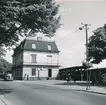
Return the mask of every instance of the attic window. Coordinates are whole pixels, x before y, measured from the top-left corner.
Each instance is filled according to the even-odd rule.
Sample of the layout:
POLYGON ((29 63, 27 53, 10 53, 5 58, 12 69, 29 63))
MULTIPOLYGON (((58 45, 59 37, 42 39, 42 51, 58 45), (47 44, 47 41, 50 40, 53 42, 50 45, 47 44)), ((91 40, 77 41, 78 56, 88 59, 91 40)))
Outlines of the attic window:
POLYGON ((42 37, 37 37, 37 40, 41 41, 42 39, 42 37))
POLYGON ((36 49, 36 44, 32 44, 32 48, 35 49, 36 49))
POLYGON ((51 45, 46 46, 48 47, 48 50, 51 50, 51 45))

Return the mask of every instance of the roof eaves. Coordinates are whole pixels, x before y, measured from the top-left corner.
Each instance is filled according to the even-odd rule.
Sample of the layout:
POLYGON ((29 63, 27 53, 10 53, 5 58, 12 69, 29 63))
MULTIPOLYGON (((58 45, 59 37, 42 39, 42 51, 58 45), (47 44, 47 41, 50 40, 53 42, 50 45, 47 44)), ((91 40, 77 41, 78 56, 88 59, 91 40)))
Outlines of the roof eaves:
POLYGON ((53 53, 54 52, 59 53, 61 51, 57 51, 45 50, 41 50, 29 49, 22 49, 25 51, 29 51, 42 52, 49 52, 53 53))

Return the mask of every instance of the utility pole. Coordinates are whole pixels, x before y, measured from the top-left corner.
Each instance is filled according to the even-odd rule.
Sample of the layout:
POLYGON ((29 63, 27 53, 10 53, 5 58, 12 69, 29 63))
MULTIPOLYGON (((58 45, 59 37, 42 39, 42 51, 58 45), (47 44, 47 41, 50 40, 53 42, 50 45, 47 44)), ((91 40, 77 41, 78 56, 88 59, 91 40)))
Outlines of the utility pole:
POLYGON ((87 81, 87 85, 86 90, 89 90, 90 88, 90 84, 89 81, 90 83, 89 79, 90 81, 89 76, 89 71, 88 73, 89 68, 88 65, 89 67, 88 54, 88 26, 92 26, 89 24, 85 24, 81 23, 83 26, 78 29, 83 30, 81 29, 85 28, 86 40, 86 62, 87 68, 86 69, 87 81))
POLYGON ((85 28, 86 38, 86 62, 87 66, 86 70, 87 74, 87 85, 86 90, 89 90, 90 85, 89 87, 90 84, 89 83, 89 77, 88 68, 89 70, 88 65, 89 64, 88 57, 88 30, 87 32, 88 28, 88 24, 85 24, 85 28))

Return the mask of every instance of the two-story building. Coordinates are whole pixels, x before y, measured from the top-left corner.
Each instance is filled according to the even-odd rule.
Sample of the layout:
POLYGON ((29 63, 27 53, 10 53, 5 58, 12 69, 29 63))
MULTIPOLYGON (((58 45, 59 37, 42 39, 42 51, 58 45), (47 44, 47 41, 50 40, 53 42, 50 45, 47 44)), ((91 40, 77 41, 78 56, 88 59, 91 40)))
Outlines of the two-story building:
POLYGON ((49 41, 51 40, 47 41, 43 40, 43 38, 41 37, 37 37, 37 39, 26 38, 24 41, 22 41, 20 45, 14 49, 13 60, 13 75, 15 79, 32 79, 30 80, 34 79, 49 78, 54 78, 58 75, 59 69, 59 51, 55 42, 56 41, 49 41))

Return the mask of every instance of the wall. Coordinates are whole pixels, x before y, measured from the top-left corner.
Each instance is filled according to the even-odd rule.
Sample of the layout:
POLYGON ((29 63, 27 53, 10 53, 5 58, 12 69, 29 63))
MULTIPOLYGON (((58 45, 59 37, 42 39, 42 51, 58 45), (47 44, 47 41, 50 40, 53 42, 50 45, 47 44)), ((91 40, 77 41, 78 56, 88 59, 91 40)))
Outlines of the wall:
POLYGON ((40 70, 39 77, 48 77, 48 68, 49 68, 51 67, 52 71, 52 77, 56 77, 56 76, 58 73, 58 66, 56 69, 55 65, 56 66, 59 64, 59 59, 58 61, 59 57, 59 54, 57 53, 51 53, 37 52, 33 52, 25 51, 23 54, 21 53, 16 56, 12 59, 14 59, 14 65, 15 63, 17 67, 21 62, 22 64, 22 60, 23 60, 23 64, 30 65, 30 67, 26 66, 28 67, 24 66, 22 70, 21 68, 21 71, 19 70, 20 68, 18 68, 14 69, 15 73, 15 77, 16 79, 23 78, 24 78, 25 74, 28 75, 30 76, 28 77, 37 77, 38 79, 38 69, 39 67, 37 65, 42 65, 43 69, 41 72, 40 70), (37 61, 36 65, 34 62, 33 64, 35 64, 34 67, 37 68, 36 72, 36 76, 32 76, 32 68, 31 66, 32 62, 32 58, 31 54, 36 54, 37 56, 37 61), (47 59, 47 55, 52 55, 52 61, 51 63, 49 66, 47 59), (52 67, 50 65, 53 65, 54 65, 53 69, 52 67), (46 66, 43 66, 44 65, 46 66))
POLYGON ((59 72, 59 68, 55 68, 51 70, 54 71, 52 73, 52 77, 57 77, 57 76, 59 72))
POLYGON ((14 68, 13 73, 14 80, 15 79, 22 79, 22 67, 16 67, 18 68, 14 68))
POLYGON ((17 65, 21 64, 23 59, 22 60, 23 55, 22 52, 13 57, 13 65, 17 65))
MULTIPOLYGON (((40 70, 39 75, 39 77, 48 77, 48 68, 43 68, 41 71, 40 68, 36 67, 35 66, 36 70, 36 75, 34 76, 32 76, 32 68, 30 67, 23 67, 23 76, 24 78, 25 74, 29 75, 29 77, 38 77, 38 70, 40 70)), ((59 69, 57 68, 52 68, 52 77, 56 77, 59 71, 59 69)))
POLYGON ((51 55, 52 56, 52 60, 51 64, 55 64, 55 65, 59 64, 59 57, 58 53, 52 53, 38 52, 34 52, 24 51, 23 56, 23 63, 29 63, 29 65, 32 61, 32 57, 31 54, 36 54, 37 56, 37 64, 48 64, 48 62, 47 55, 51 55))
POLYGON ((23 67, 23 76, 24 78, 25 74, 29 75, 30 78, 32 75, 31 68, 29 67, 23 67))

